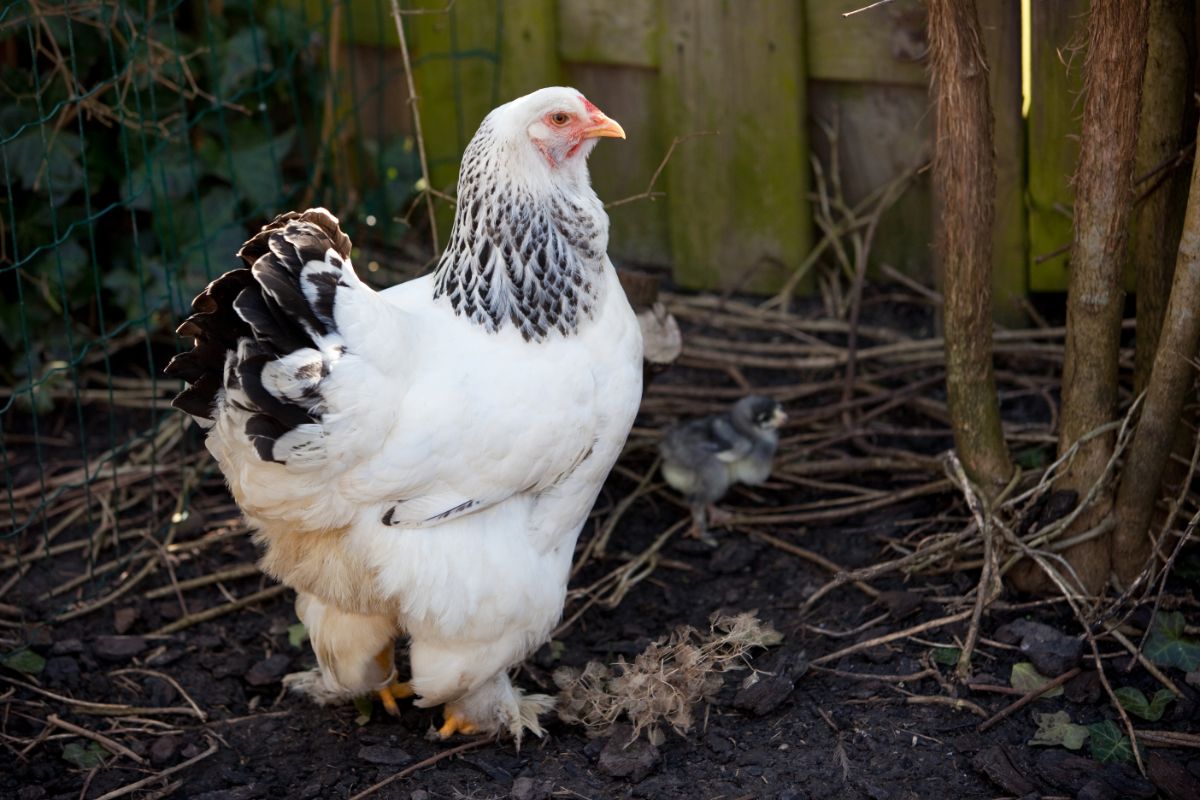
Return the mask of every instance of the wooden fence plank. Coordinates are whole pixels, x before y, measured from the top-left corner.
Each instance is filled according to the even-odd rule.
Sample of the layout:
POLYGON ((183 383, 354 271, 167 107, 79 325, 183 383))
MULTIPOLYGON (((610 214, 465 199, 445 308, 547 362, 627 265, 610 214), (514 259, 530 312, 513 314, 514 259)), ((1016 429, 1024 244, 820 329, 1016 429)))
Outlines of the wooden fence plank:
POLYGON ((624 0, 617 6, 609 0, 558 0, 559 54, 566 61, 583 62, 655 68, 659 62, 659 0, 624 0))
POLYGON ((1082 48, 1088 5, 1087 0, 1056 0, 1056 2, 1031 2, 1031 103, 1027 122, 1029 162, 1028 169, 1029 235, 1031 257, 1029 283, 1033 291, 1063 291, 1067 284, 1067 248, 1071 245, 1074 192, 1070 184, 1078 159, 1084 52, 1082 48), (1050 255, 1061 250, 1061 255, 1050 255))
POLYGON ((558 17, 555 0, 507 0, 503 5, 502 33, 500 43, 500 103, 529 93, 545 86, 557 85, 562 82, 560 63, 556 49, 558 17))
POLYGON ((924 5, 917 0, 900 0, 845 18, 842 14, 868 5, 864 0, 818 0, 806 3, 805 42, 809 78, 813 79, 876 83, 901 83, 925 86, 927 81, 924 59, 927 48, 924 5))
MULTIPOLYGON (((504 10, 488 0, 458 0, 447 12, 406 16, 405 23, 420 108, 424 138, 433 189, 453 194, 455 190, 461 154, 482 119, 499 101, 499 16, 504 10)), ((453 206, 439 199, 436 203, 439 237, 445 243, 453 218, 453 206)), ((446 7, 444 0, 415 0, 410 7, 436 10, 446 7)))
POLYGON ((1025 166, 1024 121, 1022 115, 1022 85, 1020 4, 1008 0, 978 0, 977 5, 989 66, 989 89, 994 120, 994 139, 996 179, 995 215, 992 242, 992 268, 993 314, 1001 324, 1014 325, 1024 322, 1026 317, 1022 304, 1028 288, 1028 245, 1025 197, 1025 166))
MULTIPOLYGON (((812 123, 810 134, 812 151, 828 174, 833 162, 829 141, 820 125, 836 126, 842 188, 847 202, 853 205, 909 170, 923 166, 930 161, 933 117, 928 108, 928 94, 925 86, 866 84, 835 81, 814 81, 808 84, 812 123)), ((927 171, 918 177, 879 222, 871 251, 870 266, 874 269, 885 263, 920 281, 931 284, 934 280, 931 255, 932 193, 927 171)))
POLYGON ((799 4, 758 0, 662 0, 661 83, 664 137, 701 131, 719 131, 719 135, 696 138, 681 145, 666 170, 670 234, 675 280, 685 286, 770 291, 797 267, 811 246, 811 221, 808 192, 805 65, 802 52, 803 20, 799 4))
MULTIPOLYGON (((622 125, 628 137, 626 141, 605 141, 594 151, 589 161, 593 184, 602 200, 609 202, 642 193, 663 157, 670 142, 662 121, 658 76, 656 72, 640 68, 571 64, 566 67, 567 79, 599 107, 622 125)), ((652 201, 643 199, 609 209, 610 226, 609 253, 615 263, 670 264, 672 260, 668 230, 668 204, 662 198, 652 201)), ((657 190, 665 189, 665 181, 660 177, 657 190)))

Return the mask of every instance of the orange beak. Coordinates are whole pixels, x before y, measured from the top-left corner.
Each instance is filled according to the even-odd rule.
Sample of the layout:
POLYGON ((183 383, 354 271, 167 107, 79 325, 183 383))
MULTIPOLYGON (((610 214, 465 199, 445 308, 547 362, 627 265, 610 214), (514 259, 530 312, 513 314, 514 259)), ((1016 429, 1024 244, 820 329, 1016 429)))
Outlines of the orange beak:
POLYGON ((626 135, 622 127, 616 121, 609 118, 601 112, 596 111, 592 116, 593 125, 583 130, 583 138, 592 138, 607 137, 625 139, 626 135))

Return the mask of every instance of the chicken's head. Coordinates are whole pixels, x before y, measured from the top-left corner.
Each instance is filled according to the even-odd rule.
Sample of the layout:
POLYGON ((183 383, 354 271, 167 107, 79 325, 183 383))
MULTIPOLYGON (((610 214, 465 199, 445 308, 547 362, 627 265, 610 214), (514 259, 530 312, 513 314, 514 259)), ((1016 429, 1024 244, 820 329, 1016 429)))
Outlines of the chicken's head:
POLYGON ((575 89, 566 87, 548 87, 516 99, 496 110, 501 134, 507 134, 517 147, 530 146, 551 170, 575 162, 584 162, 600 137, 625 138, 625 133, 618 123, 607 116, 575 89))

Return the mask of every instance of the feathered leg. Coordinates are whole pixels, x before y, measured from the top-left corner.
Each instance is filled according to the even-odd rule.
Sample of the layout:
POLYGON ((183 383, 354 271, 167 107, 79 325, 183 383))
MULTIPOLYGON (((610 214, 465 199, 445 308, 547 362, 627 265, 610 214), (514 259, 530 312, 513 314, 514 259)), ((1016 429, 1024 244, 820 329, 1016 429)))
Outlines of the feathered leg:
POLYGON ((544 734, 537 717, 553 707, 553 699, 545 695, 526 695, 509 681, 506 669, 526 655, 533 637, 516 632, 489 643, 425 639, 414 635, 410 647, 413 689, 419 697, 415 704, 422 707, 444 704, 444 723, 435 736, 443 740, 457 734, 508 732, 519 742, 526 729, 538 736, 544 734))
POLYGON ((286 676, 285 683, 290 689, 306 694, 319 704, 348 700, 371 692, 377 692, 387 711, 393 714, 399 713, 395 701, 413 694, 408 685, 396 682, 393 644, 398 631, 394 619, 385 615, 363 615, 345 612, 324 603, 311 594, 301 592, 297 595, 296 610, 308 633, 311 645, 318 661, 318 669, 286 676))

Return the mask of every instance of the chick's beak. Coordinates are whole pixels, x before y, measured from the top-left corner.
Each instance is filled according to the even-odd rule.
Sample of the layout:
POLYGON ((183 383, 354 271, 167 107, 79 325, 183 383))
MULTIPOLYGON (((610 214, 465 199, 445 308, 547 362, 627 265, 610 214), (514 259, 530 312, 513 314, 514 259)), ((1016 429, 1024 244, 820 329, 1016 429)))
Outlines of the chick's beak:
POLYGON ((781 427, 789 418, 782 408, 778 408, 773 412, 771 423, 776 427, 781 427))
POLYGON ((596 112, 591 117, 593 124, 583 130, 583 138, 590 138, 607 137, 625 139, 626 135, 620 124, 600 112, 596 112))

